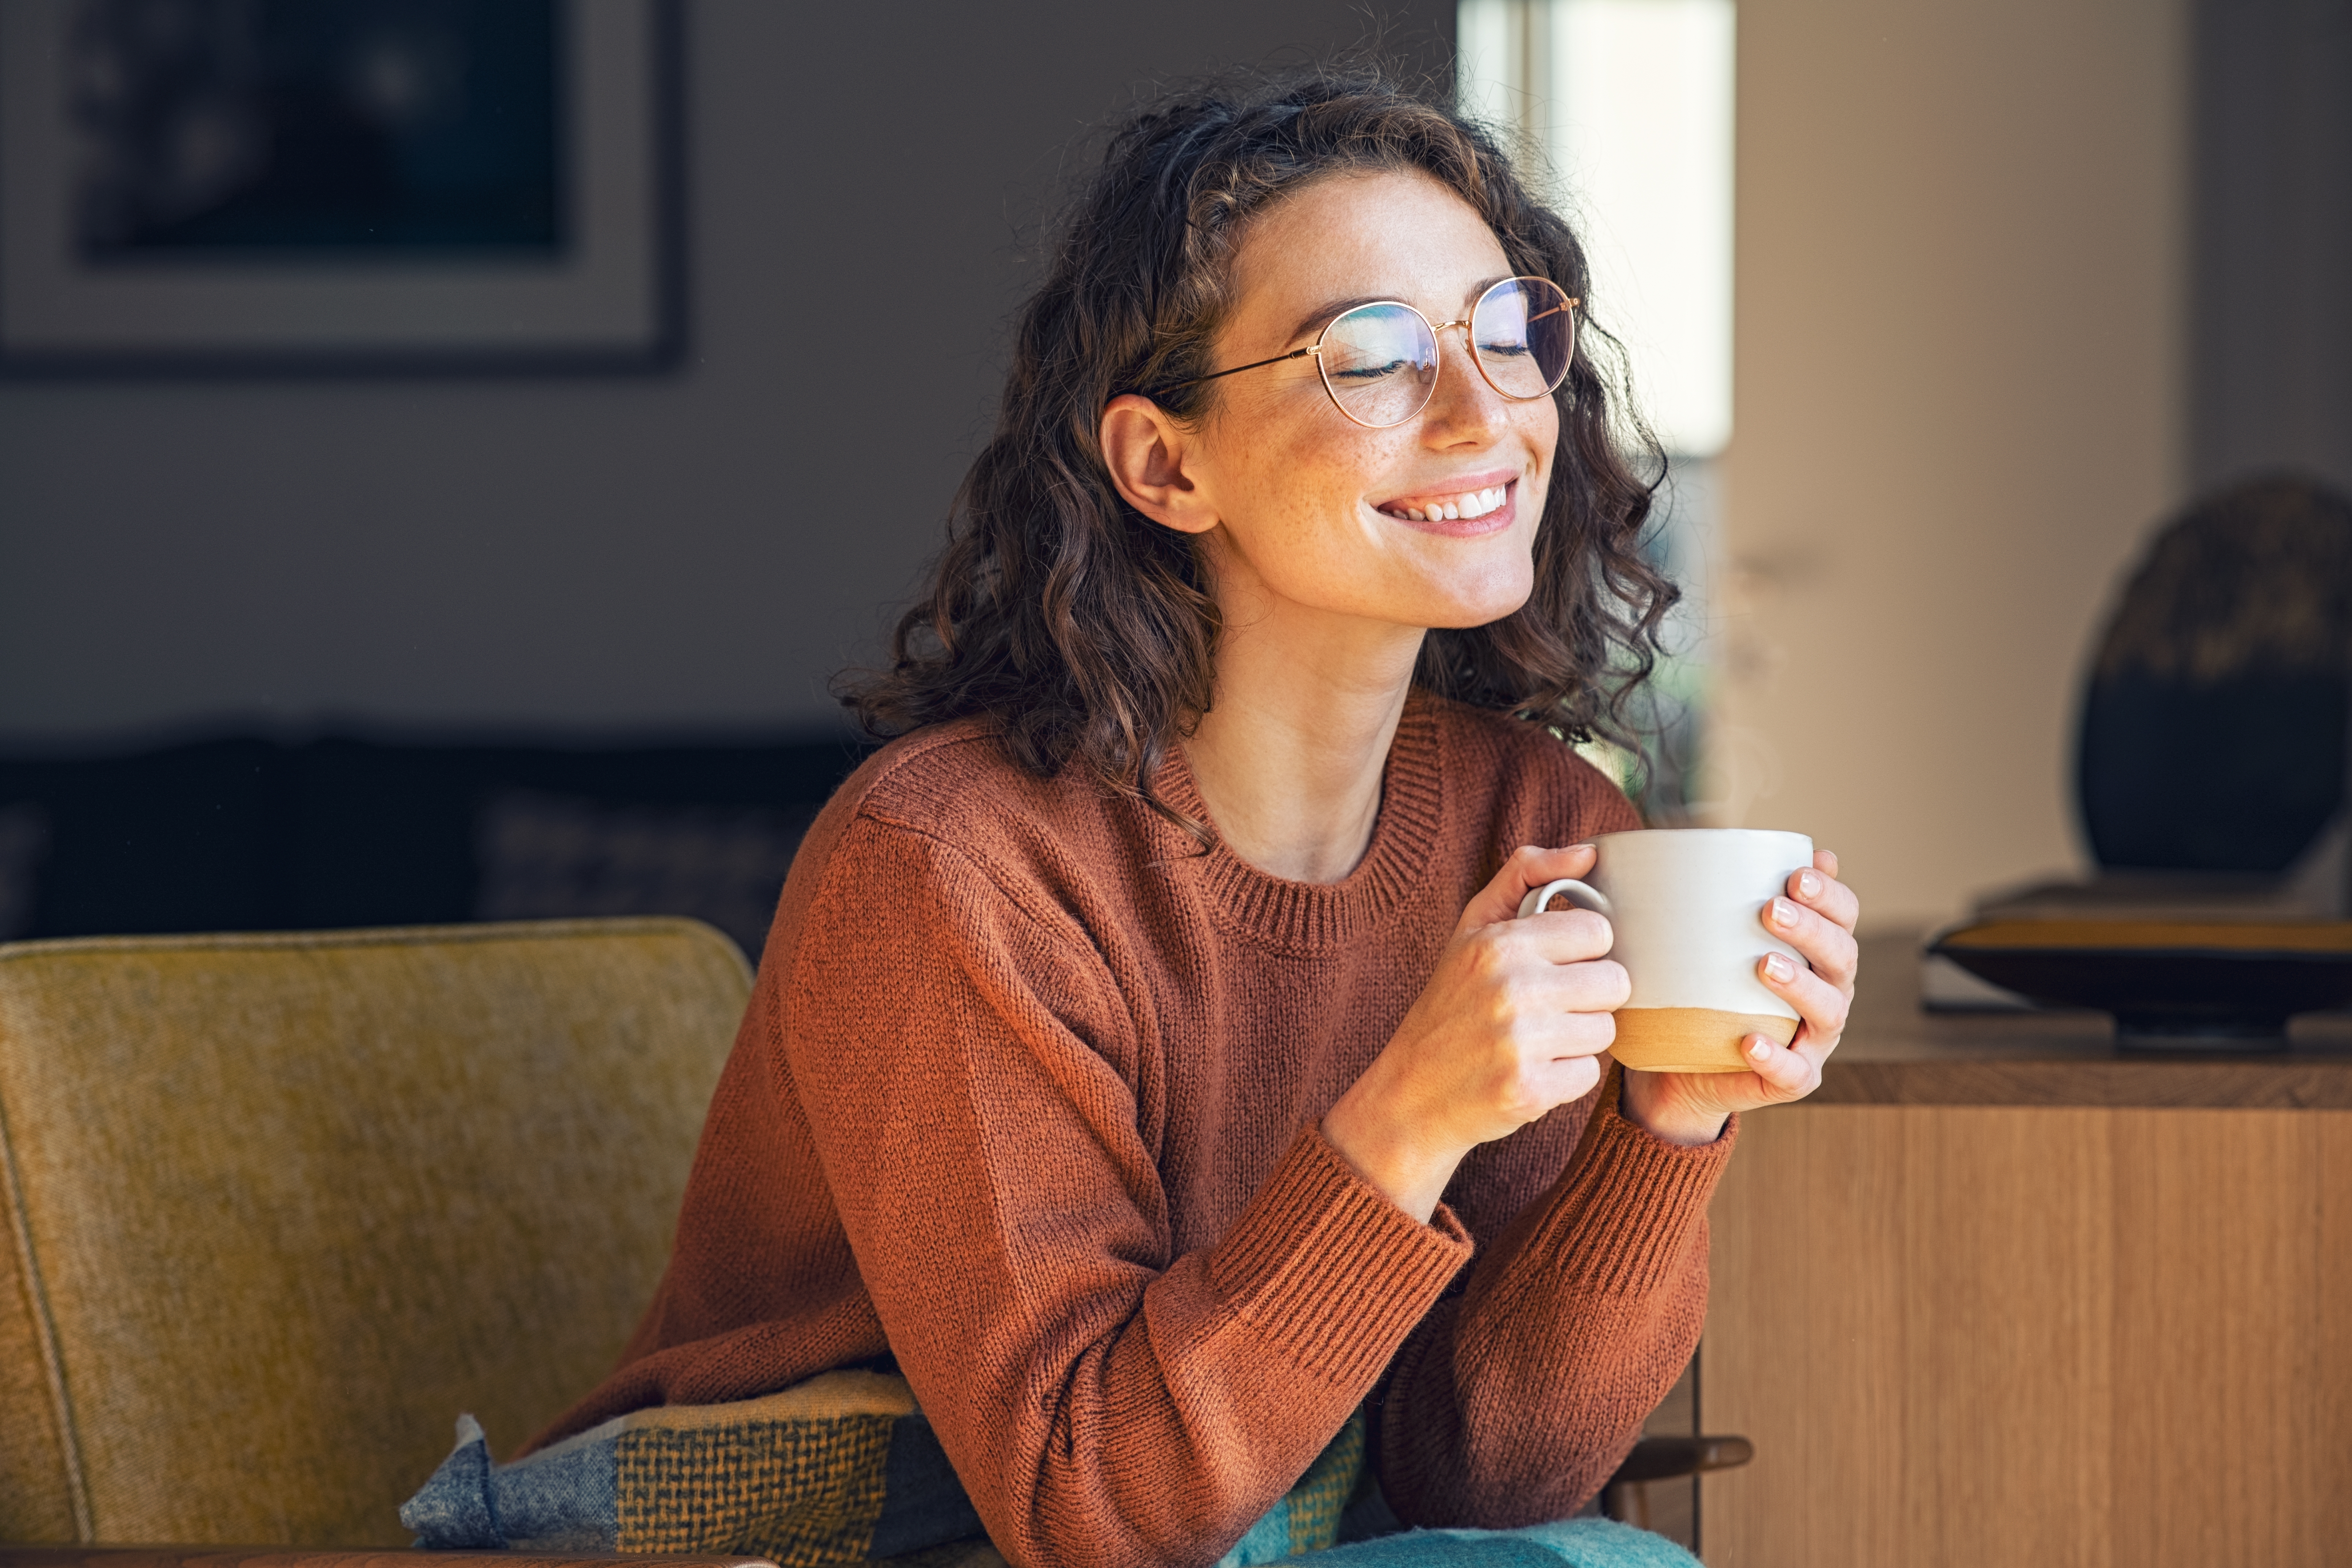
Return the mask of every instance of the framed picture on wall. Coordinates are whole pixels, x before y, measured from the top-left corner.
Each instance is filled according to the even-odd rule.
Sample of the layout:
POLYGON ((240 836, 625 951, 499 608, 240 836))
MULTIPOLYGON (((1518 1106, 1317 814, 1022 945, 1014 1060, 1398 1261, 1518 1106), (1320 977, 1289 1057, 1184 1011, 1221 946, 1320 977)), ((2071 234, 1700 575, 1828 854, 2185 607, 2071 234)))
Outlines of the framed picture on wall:
POLYGON ((677 129, 677 20, 673 0, 5 0, 0 6, 0 367, 16 373, 324 372, 651 370, 673 363, 682 338, 677 129))

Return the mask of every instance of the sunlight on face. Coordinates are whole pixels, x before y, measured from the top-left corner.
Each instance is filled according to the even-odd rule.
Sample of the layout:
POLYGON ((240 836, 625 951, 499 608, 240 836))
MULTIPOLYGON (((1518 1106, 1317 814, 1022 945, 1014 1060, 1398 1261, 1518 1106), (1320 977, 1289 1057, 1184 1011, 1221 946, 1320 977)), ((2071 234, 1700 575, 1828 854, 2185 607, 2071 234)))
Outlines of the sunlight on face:
MULTIPOLYGON (((1462 627, 1486 624, 1516 611, 1532 590, 1532 547, 1559 433, 1552 398, 1505 399, 1472 366, 1465 328, 1442 331, 1435 391, 1421 413, 1391 428, 1368 428, 1345 417, 1327 393, 1313 356, 1236 374, 1219 384, 1219 402, 1201 432, 1193 469, 1221 519, 1212 542, 1223 600, 1258 596, 1275 605, 1416 627, 1462 627)), ((1255 220, 1234 259, 1235 310, 1217 346, 1218 367, 1245 364, 1308 345, 1339 311, 1364 300, 1403 300, 1436 323, 1466 318, 1484 289, 1513 272, 1500 245, 1470 205, 1433 179, 1410 172, 1331 177, 1287 198, 1255 220)))

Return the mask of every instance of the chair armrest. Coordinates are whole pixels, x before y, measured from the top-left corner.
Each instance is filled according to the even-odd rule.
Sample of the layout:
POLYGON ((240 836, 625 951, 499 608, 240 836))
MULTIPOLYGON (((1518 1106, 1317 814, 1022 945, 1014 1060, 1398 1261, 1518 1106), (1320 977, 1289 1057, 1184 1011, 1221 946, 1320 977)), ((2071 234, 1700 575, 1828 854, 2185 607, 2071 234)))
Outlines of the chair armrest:
POLYGON ((166 1545, 105 1546, 0 1544, 0 1568, 607 1568, 613 1564, 629 1564, 635 1568, 776 1568, 765 1559, 730 1555, 569 1553, 376 1549, 166 1545))
POLYGON ((1610 1518, 1647 1529, 1653 1527, 1646 1483, 1691 1477, 1708 1471, 1746 1465, 1753 1457, 1753 1445, 1745 1437, 1723 1436, 1650 1436, 1638 1440, 1625 1460, 1605 1484, 1598 1500, 1602 1512, 1610 1518))
POLYGON ((1703 1472, 1735 1468, 1749 1463, 1754 1452, 1752 1444, 1744 1437, 1730 1436, 1647 1436, 1639 1440, 1607 1484, 1611 1487, 1693 1476, 1703 1472))

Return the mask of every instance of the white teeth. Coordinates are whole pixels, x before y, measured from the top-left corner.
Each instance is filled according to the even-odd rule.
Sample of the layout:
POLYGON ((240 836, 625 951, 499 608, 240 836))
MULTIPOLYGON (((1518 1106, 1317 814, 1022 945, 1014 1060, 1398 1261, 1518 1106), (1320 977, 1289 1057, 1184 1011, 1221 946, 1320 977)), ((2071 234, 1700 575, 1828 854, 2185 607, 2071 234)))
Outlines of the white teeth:
POLYGON ((1508 489, 1506 484, 1461 494, 1420 508, 1400 505, 1391 507, 1391 513, 1414 521, 1445 521, 1479 518, 1496 510, 1507 499, 1508 489))

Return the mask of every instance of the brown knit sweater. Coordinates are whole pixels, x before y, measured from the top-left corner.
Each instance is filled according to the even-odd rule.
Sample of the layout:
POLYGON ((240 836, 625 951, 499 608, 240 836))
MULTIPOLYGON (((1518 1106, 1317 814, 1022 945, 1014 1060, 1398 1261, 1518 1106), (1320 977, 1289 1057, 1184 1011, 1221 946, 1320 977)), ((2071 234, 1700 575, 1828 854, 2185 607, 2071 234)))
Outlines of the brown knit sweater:
MULTIPOLYGON (((750 1010, 709 1115, 667 1276, 619 1370, 540 1441, 644 1405, 740 1400, 844 1364, 895 1354, 998 1547, 1016 1563, 1178 1563, 1213 1561, 1293 1484, 1359 1405, 1371 1416, 1374 1462, 1390 1504, 1408 1522, 1507 1526, 1570 1514, 1619 1461, 1695 1347, 1706 1293, 1705 1205, 1736 1134, 1699 1150, 1666 1145, 1618 1115, 1613 1083, 1467 1158, 1431 1225, 1416 1223, 1354 1173, 1319 1135, 1318 1119, 1381 1050, 1429 976, 1464 905, 1519 844, 1563 845, 1636 822, 1623 796, 1539 728, 1415 696, 1392 745, 1373 843, 1348 879, 1324 887, 1271 878, 1074 771, 1040 782, 1013 767, 978 722, 919 731, 869 760, 819 816, 791 872, 750 1010)), ((1166 799, 1203 821, 1207 811, 1179 758, 1160 776, 1166 799)))

